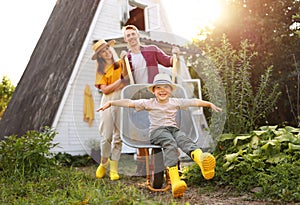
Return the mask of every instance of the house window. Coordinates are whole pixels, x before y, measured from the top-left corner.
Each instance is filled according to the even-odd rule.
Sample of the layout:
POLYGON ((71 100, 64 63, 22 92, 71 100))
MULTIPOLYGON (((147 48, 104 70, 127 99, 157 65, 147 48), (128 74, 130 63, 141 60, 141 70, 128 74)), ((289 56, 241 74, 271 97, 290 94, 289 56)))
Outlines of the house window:
POLYGON ((123 26, 130 25, 135 25, 140 31, 144 31, 146 32, 157 29, 160 27, 160 21, 159 8, 157 4, 150 5, 146 5, 138 2, 135 0, 120 0, 122 1, 121 8, 121 29, 123 26))
POLYGON ((144 31, 146 30, 145 19, 144 12, 144 8, 142 8, 136 7, 129 11, 130 18, 129 18, 125 24, 125 26, 128 25, 135 25, 140 31, 144 31))

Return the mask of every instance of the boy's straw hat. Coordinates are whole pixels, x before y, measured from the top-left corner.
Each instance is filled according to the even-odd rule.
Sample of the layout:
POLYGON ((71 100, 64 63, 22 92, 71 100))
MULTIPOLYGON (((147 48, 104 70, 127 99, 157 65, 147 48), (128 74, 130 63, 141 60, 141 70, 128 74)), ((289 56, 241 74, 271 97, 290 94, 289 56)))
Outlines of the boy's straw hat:
POLYGON ((98 41, 93 45, 93 49, 95 52, 91 59, 94 60, 98 59, 97 58, 98 53, 104 48, 108 45, 109 46, 114 46, 115 41, 113 40, 111 40, 107 42, 104 40, 102 39, 98 41))
POLYGON ((154 86, 158 85, 167 84, 169 85, 174 89, 172 90, 176 89, 177 86, 172 82, 170 76, 168 74, 164 73, 160 73, 158 74, 154 77, 154 79, 153 84, 148 87, 148 89, 150 92, 154 92, 153 91, 154 86))

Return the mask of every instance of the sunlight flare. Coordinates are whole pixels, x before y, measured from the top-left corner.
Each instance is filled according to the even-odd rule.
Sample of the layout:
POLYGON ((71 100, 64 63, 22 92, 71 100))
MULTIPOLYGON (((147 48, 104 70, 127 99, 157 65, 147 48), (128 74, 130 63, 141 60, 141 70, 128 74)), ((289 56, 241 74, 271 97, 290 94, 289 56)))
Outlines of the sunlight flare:
POLYGON ((188 0, 184 1, 163 0, 163 4, 165 5, 168 14, 169 20, 173 25, 177 25, 172 27, 174 32, 175 33, 186 38, 190 38, 196 36, 201 28, 203 28, 207 26, 211 27, 216 20, 220 17, 221 11, 221 5, 219 0, 188 0))

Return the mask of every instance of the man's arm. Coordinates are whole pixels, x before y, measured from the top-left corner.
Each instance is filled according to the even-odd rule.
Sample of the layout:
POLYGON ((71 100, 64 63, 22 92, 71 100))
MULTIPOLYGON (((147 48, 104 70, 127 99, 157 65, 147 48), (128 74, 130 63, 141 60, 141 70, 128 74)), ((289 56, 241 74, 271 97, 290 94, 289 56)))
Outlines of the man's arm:
POLYGON ((101 107, 96 110, 97 112, 102 111, 103 111, 108 108, 112 106, 125 107, 134 108, 135 106, 135 105, 132 100, 128 99, 122 99, 120 100, 110 101, 106 103, 101 107))

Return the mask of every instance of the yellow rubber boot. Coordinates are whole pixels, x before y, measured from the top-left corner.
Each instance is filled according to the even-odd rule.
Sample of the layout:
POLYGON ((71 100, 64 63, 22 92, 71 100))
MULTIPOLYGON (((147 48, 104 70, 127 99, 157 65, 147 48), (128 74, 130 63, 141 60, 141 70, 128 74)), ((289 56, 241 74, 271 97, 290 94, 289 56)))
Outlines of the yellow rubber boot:
POLYGON ((107 167, 108 167, 109 161, 108 159, 106 163, 100 163, 100 164, 97 169, 96 172, 96 178, 103 178, 105 176, 107 167))
POLYGON ((118 172, 118 161, 110 161, 110 179, 114 181, 114 180, 118 180, 120 178, 118 172))
POLYGON ((171 181, 172 190, 172 194, 174 198, 182 197, 187 188, 185 181, 181 180, 179 176, 178 167, 176 166, 172 166, 174 167, 168 167, 169 176, 171 181))
POLYGON ((197 149, 192 152, 191 153, 191 157, 199 166, 201 170, 203 177, 208 180, 213 178, 215 173, 216 160, 215 160, 214 156, 209 153, 202 153, 202 151, 201 149, 197 149))

